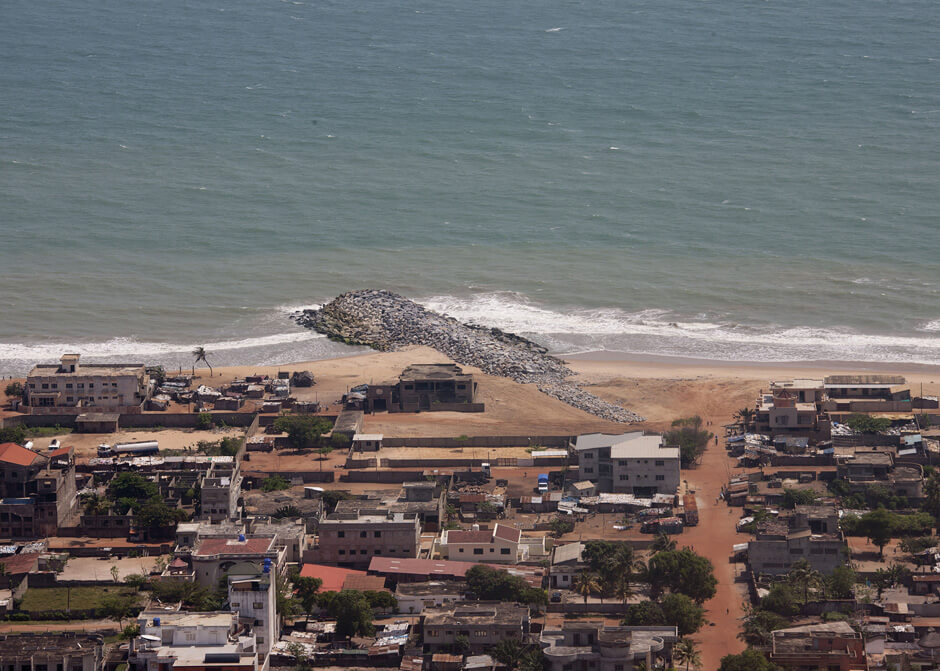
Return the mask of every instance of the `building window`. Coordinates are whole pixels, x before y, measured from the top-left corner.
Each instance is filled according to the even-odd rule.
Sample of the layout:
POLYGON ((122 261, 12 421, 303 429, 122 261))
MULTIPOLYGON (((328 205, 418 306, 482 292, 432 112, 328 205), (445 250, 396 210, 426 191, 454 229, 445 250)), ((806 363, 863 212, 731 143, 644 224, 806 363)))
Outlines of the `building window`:
POLYGON ((73 388, 73 384, 71 383, 66 383, 65 387, 67 388, 65 389, 71 389, 73 388))
POLYGON ((339 555, 344 555, 346 554, 346 550, 345 549, 341 549, 338 551, 339 555))
POLYGON ((500 553, 503 555, 509 555, 511 552, 510 548, 501 548, 500 553))
POLYGON ((361 531, 360 534, 360 538, 366 538, 367 536, 367 532, 365 531, 361 531))
POLYGON ((337 537, 340 538, 344 538, 345 536, 345 532, 343 531, 338 531, 337 533, 337 537))
POLYGON ((593 472, 593 467, 584 467, 583 469, 584 473, 588 474, 592 474, 593 472))
POLYGON ((655 466, 664 466, 664 460, 656 460, 655 462, 655 466))
POLYGON ((584 458, 587 459, 593 459, 594 457, 593 453, 589 452, 585 452, 584 454, 584 458))
POLYGON ((260 609, 264 608, 264 604, 260 602, 256 602, 254 603, 253 604, 253 608, 257 610, 260 609))
POLYGON ((240 605, 240 603, 238 602, 232 602, 231 605, 234 608, 238 608, 240 605))
POLYGON ((473 553, 475 555, 482 555, 483 553, 483 549, 481 548, 474 548, 473 553))
POLYGON ((458 549, 459 553, 464 553, 464 547, 463 549, 462 547, 458 549))
POLYGON ((656 481, 663 481, 665 480, 665 476, 663 475, 656 475, 655 477, 656 481))
POLYGON ((376 538, 380 538, 382 536, 382 532, 380 531, 375 531, 374 533, 374 537, 376 538))
POLYGON ((627 474, 622 474, 619 476, 619 480, 622 481, 628 481, 629 479, 629 475, 627 474))

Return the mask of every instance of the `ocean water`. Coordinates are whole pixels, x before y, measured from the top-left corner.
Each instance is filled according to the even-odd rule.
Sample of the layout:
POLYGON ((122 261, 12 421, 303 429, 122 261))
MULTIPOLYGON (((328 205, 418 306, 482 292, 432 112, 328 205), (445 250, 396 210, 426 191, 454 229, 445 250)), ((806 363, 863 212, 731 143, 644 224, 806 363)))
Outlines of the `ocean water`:
POLYGON ((289 311, 362 286, 390 288, 457 317, 526 333, 562 353, 594 349, 739 360, 825 359, 940 363, 940 5, 930 0, 681 1, 407 2, 280 0, 38 2, 4 0, 0 16, 0 374, 13 374, 70 349, 94 356, 188 365, 192 346, 206 345, 214 364, 273 363, 349 352, 290 323, 289 311))

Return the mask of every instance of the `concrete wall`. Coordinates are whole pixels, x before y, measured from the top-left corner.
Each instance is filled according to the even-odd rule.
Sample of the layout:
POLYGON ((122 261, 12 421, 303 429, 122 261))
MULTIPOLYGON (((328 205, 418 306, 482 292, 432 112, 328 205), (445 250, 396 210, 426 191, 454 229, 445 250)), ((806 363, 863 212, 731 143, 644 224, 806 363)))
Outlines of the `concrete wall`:
POLYGON ((424 474, 422 470, 408 471, 386 471, 364 470, 345 473, 340 477, 340 481, 349 482, 398 483, 420 481, 424 480, 424 474))
MULTIPOLYGON (((119 422, 120 428, 151 428, 159 426, 170 428, 195 428, 199 420, 199 413, 155 413, 157 414, 121 415, 119 422)), ((255 420, 255 413, 213 412, 212 417, 215 423, 224 423, 229 426, 246 427, 250 426, 255 420)))
POLYGON ((398 438, 392 437, 383 437, 383 447, 408 447, 419 448, 423 447, 446 448, 475 447, 525 447, 531 445, 539 445, 554 448, 566 448, 572 436, 471 436, 462 438, 458 437, 409 437, 398 438))

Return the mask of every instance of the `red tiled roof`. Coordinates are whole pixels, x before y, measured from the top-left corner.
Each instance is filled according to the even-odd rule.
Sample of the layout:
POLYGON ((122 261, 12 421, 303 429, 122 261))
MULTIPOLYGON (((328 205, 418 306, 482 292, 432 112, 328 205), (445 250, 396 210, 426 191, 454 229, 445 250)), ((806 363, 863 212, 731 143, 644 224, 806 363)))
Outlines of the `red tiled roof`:
POLYGON ((336 591, 341 591, 347 579, 354 576, 367 576, 366 572, 358 570, 337 567, 317 564, 304 564, 300 573, 300 577, 311 577, 320 578, 323 582, 320 588, 319 592, 336 591))
POLYGON ((497 524, 494 531, 494 537, 509 541, 518 543, 521 537, 521 531, 514 527, 501 524, 497 524))
POLYGON ((63 447, 53 451, 49 455, 49 457, 55 457, 60 456, 67 455, 71 454, 74 449, 71 445, 67 447, 63 447))
POLYGON ((447 534, 447 544, 478 544, 491 542, 493 533, 492 531, 472 531, 450 530, 447 534))
POLYGON ((424 576, 446 576, 458 578, 463 578, 467 570, 476 565, 475 563, 444 560, 436 560, 409 558, 397 559, 386 557, 373 557, 370 562, 369 571, 374 573, 395 574, 406 574, 424 576))
POLYGON ((228 538, 207 538, 201 542, 194 556, 222 555, 262 554, 268 551, 273 542, 273 538, 269 537, 262 538, 249 538, 244 541, 228 538))
POLYGON ((34 452, 14 443, 4 443, 0 445, 0 461, 21 466, 29 466, 33 464, 36 459, 42 457, 34 452))
POLYGON ((187 563, 183 560, 177 556, 169 565, 170 568, 187 568, 187 563))

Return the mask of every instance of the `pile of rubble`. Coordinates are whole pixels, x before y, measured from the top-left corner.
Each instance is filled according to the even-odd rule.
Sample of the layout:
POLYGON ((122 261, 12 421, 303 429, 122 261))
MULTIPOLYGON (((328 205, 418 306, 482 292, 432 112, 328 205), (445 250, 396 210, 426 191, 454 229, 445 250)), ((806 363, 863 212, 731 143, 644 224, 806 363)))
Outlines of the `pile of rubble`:
POLYGON ((543 392, 568 404, 608 420, 620 422, 638 422, 644 419, 634 413, 595 397, 567 379, 574 374, 561 360, 548 354, 545 348, 522 337, 498 330, 466 325, 454 319, 428 310, 414 302, 394 293, 382 290, 361 290, 344 294, 318 309, 309 309, 292 316, 299 324, 351 345, 365 345, 381 351, 391 351, 403 346, 422 345, 434 348, 461 364, 474 366, 489 374, 506 377, 520 383, 534 384, 543 392))

